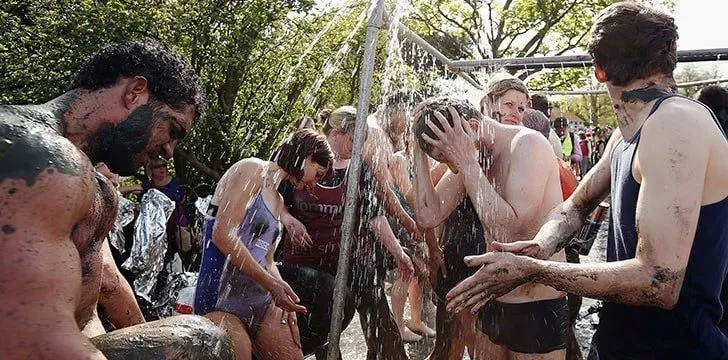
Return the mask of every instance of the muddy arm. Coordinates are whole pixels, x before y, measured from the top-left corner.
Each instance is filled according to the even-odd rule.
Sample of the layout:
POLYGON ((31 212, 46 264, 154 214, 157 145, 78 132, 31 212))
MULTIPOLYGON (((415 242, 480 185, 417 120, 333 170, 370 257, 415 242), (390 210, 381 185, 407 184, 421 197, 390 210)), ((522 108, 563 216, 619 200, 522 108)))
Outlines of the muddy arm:
POLYGON ((104 310, 104 314, 113 325, 118 329, 146 322, 134 295, 131 287, 124 277, 120 273, 113 259, 109 245, 106 239, 102 246, 103 268, 102 280, 98 303, 104 310))
POLYGON ((0 359, 106 359, 80 331, 74 315, 81 293, 81 262, 78 250, 70 237, 75 226, 92 206, 94 182, 91 164, 83 160, 80 155, 62 151, 73 145, 51 139, 32 148, 20 142, 12 148, 16 156, 23 156, 24 164, 4 162, 0 154, 0 172, 4 177, 0 182, 0 201, 4 204, 0 213, 0 241, 3 253, 0 264, 0 359), (56 168, 38 168, 32 163, 47 154, 54 154, 42 161, 45 166, 49 163, 58 164, 56 168))

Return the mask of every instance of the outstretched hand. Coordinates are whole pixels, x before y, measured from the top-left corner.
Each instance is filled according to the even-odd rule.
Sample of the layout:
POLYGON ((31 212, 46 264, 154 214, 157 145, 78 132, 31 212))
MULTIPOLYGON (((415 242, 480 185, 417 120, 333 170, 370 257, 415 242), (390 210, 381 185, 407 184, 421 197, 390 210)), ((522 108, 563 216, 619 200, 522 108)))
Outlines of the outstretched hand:
POLYGON ((465 279, 452 289, 446 296, 447 310, 453 313, 457 313, 465 309, 470 308, 471 313, 475 313, 489 301, 504 295, 521 285, 528 282, 531 278, 529 258, 508 253, 500 252, 490 252, 482 255, 464 257, 465 263, 470 267, 481 267, 475 274, 465 279))
POLYGON ((512 253, 516 255, 532 257, 541 259, 541 255, 544 251, 539 242, 532 240, 528 240, 526 241, 520 241, 508 243, 502 243, 494 241, 490 245, 492 251, 501 252, 507 252, 512 253))

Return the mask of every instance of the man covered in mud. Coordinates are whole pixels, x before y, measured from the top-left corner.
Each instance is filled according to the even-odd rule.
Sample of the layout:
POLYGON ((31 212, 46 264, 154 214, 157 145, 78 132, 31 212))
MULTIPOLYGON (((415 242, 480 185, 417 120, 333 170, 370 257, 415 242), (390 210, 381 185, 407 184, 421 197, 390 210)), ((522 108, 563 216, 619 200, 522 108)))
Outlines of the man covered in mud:
MULTIPOLYGON (((468 102, 445 98, 433 98, 421 103, 415 117, 414 134, 420 146, 415 155, 416 176, 415 211, 417 223, 424 227, 434 227, 445 221, 442 239, 448 272, 448 278, 441 279, 451 286, 469 275, 462 260, 467 250, 471 255, 474 248, 483 252, 490 241, 509 242, 534 236, 552 209, 562 201, 559 175, 551 147, 541 134, 521 126, 508 125, 483 116, 468 102), (483 229, 479 237, 450 237, 447 228, 451 226, 466 228, 474 224, 473 220, 450 224, 449 217, 460 212, 467 212, 468 204, 463 208, 458 207, 464 198, 468 199, 483 229), (450 169, 435 188, 429 178, 429 165, 424 154, 449 165, 450 169), (459 247, 446 248, 452 243, 460 243, 459 247)), ((475 358, 507 359, 514 354, 521 358, 564 359, 567 306, 564 293, 540 284, 527 284, 499 297, 476 316, 477 331, 471 332, 473 320, 470 312, 455 312, 460 319, 461 334, 472 333, 472 337, 467 345, 473 347, 475 358)), ((433 354, 433 358, 462 358, 461 350, 445 355, 433 354)), ((442 297, 450 289, 438 287, 442 297)), ((563 252, 554 257, 563 262, 563 252)))
POLYGON ((76 77, 72 90, 42 105, 0 106, 0 212, 0 340, 0 359, 89 359, 122 358, 149 359, 184 358, 207 359, 233 357, 228 337, 206 319, 192 316, 174 318, 129 327, 107 334, 89 338, 104 332, 94 318, 98 300, 116 325, 122 327, 143 322, 133 295, 116 270, 104 240, 114 221, 117 211, 116 191, 110 181, 95 171, 93 164, 103 162, 116 174, 131 175, 143 164, 159 156, 170 158, 177 141, 187 134, 202 110, 202 92, 199 78, 180 54, 152 39, 110 45, 88 60, 76 77))
POLYGON ((606 84, 619 125, 607 145, 605 154, 567 201, 552 211, 548 220, 533 240, 506 244, 492 243, 493 252, 465 260, 471 266, 481 266, 476 274, 453 289, 449 295, 449 305, 454 311, 479 308, 489 300, 525 283, 539 283, 580 295, 605 300, 590 355, 600 359, 724 359, 728 357, 728 339, 717 327, 723 311, 719 298, 728 267, 728 165, 725 159, 728 143, 715 118, 702 104, 677 95, 673 74, 677 59, 676 51, 677 29, 671 16, 636 2, 621 2, 606 8, 597 17, 591 31, 592 37, 589 47, 598 81, 606 84), (546 261, 557 249, 563 247, 610 191, 612 195, 611 218, 607 248, 607 264, 571 264, 546 261))

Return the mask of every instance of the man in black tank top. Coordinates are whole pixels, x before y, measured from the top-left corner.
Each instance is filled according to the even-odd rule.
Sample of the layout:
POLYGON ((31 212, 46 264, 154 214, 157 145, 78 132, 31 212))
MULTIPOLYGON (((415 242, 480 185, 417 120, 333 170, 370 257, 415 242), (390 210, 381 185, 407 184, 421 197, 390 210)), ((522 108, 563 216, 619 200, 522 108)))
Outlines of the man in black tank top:
POLYGON ((591 359, 728 359, 728 339, 717 327, 723 312, 720 302, 720 293, 728 268, 728 206, 728 139, 712 113, 701 104, 675 94, 675 83, 672 75, 676 62, 677 28, 669 15, 634 2, 612 4, 595 19, 589 51, 593 58, 596 78, 607 85, 619 125, 606 147, 604 155, 569 199, 551 212, 550 218, 533 240, 506 244, 493 243, 494 252, 465 260, 472 266, 482 266, 476 275, 457 286, 448 296, 450 308, 457 311, 466 307, 480 308, 490 298, 500 296, 516 286, 528 282, 545 284, 571 293, 605 300, 599 326, 593 339, 591 359), (606 264, 572 264, 543 261, 567 243, 591 211, 612 191, 611 217, 606 264))

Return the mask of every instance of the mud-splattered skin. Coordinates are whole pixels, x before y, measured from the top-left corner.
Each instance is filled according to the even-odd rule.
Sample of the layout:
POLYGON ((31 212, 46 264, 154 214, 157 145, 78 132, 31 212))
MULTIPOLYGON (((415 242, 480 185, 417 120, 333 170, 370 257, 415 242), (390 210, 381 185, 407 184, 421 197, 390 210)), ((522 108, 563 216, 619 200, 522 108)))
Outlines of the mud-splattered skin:
MULTIPOLYGON (((18 323, 18 331, 22 333, 24 325, 28 325, 27 331, 37 334, 53 331, 49 327, 56 326, 53 318, 47 318, 45 326, 33 314, 72 313, 78 328, 83 328, 93 315, 101 281, 101 242, 110 229, 117 212, 117 198, 113 187, 106 178, 96 173, 87 156, 61 135, 63 106, 72 103, 73 96, 60 98, 50 109, 39 106, 0 106, 0 205, 0 247, 4 253, 0 262, 0 307, 4 309, 0 314, 0 323, 18 323)), ((16 345, 19 355, 24 355, 23 344, 13 344, 14 338, 6 335, 7 328, 0 327, 0 335, 8 340, 8 347, 16 345)), ((42 336, 38 336, 36 347, 44 345, 42 336)), ((18 335, 19 340, 30 341, 34 339, 18 335)), ((3 349, 0 345, 0 354, 9 354, 3 349)))
POLYGON ((95 185, 95 195, 93 204, 86 215, 77 225, 71 235, 72 242, 78 247, 81 258, 82 292, 76 312, 76 319, 81 330, 93 318, 101 286, 102 260, 101 244, 113 225, 118 209, 118 201, 115 189, 108 179, 94 171, 95 185))

